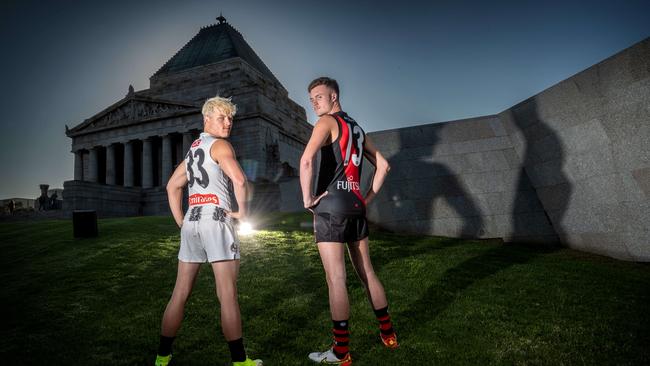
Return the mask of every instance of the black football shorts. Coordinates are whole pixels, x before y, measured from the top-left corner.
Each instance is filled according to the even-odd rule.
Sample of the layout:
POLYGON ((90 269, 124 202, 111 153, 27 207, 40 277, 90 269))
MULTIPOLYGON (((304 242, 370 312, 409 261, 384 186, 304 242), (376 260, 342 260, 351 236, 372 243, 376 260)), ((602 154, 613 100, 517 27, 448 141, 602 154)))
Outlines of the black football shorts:
POLYGON ((351 243, 366 238, 369 234, 368 224, 365 215, 347 215, 316 211, 314 214, 314 231, 316 243, 325 242, 351 243))

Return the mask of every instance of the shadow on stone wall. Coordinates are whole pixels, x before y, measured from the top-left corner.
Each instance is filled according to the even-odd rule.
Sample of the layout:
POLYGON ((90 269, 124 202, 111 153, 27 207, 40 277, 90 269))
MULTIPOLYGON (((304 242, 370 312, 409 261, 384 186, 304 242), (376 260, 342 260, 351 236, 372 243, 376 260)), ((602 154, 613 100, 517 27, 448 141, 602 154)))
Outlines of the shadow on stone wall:
MULTIPOLYGON (((386 193, 396 207, 396 212, 402 212, 399 206, 403 205, 405 200, 410 200, 413 205, 413 212, 404 212, 403 220, 412 220, 416 222, 418 232, 437 235, 445 235, 449 233, 436 229, 436 225, 459 225, 456 235, 460 237, 479 237, 483 233, 484 223, 481 211, 453 170, 441 163, 433 161, 435 146, 439 139, 433 130, 428 133, 424 137, 419 134, 419 129, 407 129, 399 131, 398 144, 400 151, 388 159, 398 176, 388 174, 390 183, 386 193), (436 213, 436 201, 443 199, 454 213, 436 213), (420 146, 408 142, 419 141, 426 142, 420 146), (418 176, 422 178, 419 182, 427 182, 421 185, 416 184, 418 176)), ((380 217, 382 222, 391 221, 390 217, 380 217)))
MULTIPOLYGON (((560 239, 563 235, 562 220, 566 213, 573 189, 567 177, 562 170, 565 162, 565 153, 560 138, 552 128, 541 118, 539 108, 534 97, 510 109, 510 118, 515 128, 519 130, 518 136, 510 136, 519 140, 517 145, 521 146, 518 152, 521 157, 522 166, 520 170, 512 213, 513 231, 512 236, 514 241, 529 241, 535 234, 534 226, 540 224, 537 218, 525 214, 531 212, 530 196, 537 197, 546 213, 546 218, 560 239), (527 194, 532 190, 534 195, 527 194)), ((536 241, 543 240, 542 233, 536 241)))

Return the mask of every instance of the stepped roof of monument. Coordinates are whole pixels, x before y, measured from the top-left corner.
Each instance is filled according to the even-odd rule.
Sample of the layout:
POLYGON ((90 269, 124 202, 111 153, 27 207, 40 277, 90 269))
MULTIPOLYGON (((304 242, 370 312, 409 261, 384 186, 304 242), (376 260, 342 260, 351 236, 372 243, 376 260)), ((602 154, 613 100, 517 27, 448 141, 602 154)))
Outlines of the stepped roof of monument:
POLYGON ((241 58, 251 66, 273 80, 278 81, 274 75, 244 39, 240 32, 230 25, 223 16, 217 18, 219 23, 204 27, 182 48, 157 71, 153 76, 185 70, 195 67, 214 63, 237 57, 241 58))
POLYGON ((131 125, 162 118, 167 118, 189 114, 201 114, 201 106, 189 103, 150 97, 142 92, 134 92, 130 85, 128 94, 120 100, 76 126, 70 129, 66 124, 66 135, 70 137, 96 132, 104 129, 125 127, 131 125))

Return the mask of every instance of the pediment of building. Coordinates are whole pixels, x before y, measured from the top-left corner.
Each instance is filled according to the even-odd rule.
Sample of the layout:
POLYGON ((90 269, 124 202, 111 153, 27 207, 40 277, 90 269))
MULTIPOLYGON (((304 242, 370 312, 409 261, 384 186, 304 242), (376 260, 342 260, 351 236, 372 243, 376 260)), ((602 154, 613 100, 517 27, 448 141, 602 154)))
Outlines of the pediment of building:
POLYGON ((192 104, 158 99, 143 96, 133 95, 128 96, 71 129, 66 128, 66 135, 71 136, 90 133, 111 128, 118 128, 146 122, 152 120, 172 117, 183 114, 200 112, 200 107, 192 104))

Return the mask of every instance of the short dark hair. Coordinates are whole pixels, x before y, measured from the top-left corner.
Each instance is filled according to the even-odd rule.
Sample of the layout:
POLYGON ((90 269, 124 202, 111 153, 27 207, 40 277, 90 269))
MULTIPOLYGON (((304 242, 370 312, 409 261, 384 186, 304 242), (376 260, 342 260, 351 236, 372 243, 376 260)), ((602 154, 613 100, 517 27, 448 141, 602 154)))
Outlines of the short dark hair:
POLYGON ((337 96, 339 95, 339 88, 338 84, 336 80, 328 77, 320 77, 315 79, 309 84, 308 88, 308 92, 312 92, 310 91, 317 86, 324 85, 332 89, 336 92, 337 96))

